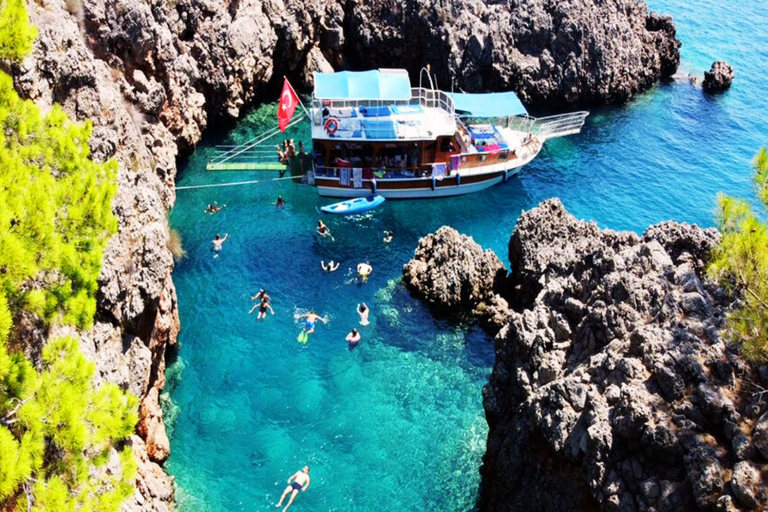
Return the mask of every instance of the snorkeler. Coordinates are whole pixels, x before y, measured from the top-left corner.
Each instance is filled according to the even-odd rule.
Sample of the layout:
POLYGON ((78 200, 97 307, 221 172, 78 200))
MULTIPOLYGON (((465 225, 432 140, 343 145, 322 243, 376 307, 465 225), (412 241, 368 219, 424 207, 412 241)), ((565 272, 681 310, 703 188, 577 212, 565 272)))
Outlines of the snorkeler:
POLYGON ((394 234, 392 231, 389 231, 385 230, 384 233, 383 241, 386 243, 390 243, 393 240, 394 234))
POLYGON ((366 304, 362 303, 357 305, 357 311, 360 316, 360 325, 365 326, 369 325, 368 317, 369 317, 370 310, 366 304))
POLYGON ((326 265, 324 261, 322 259, 321 261, 321 266, 324 271, 328 272, 332 272, 336 271, 339 267, 339 263, 332 260, 326 265))
POLYGON ((313 333, 315 328, 315 324, 318 319, 324 323, 328 323, 326 319, 316 314, 312 310, 308 313, 297 316, 298 319, 302 318, 306 318, 303 330, 307 335, 313 333))
POLYGON ((298 471, 288 479, 288 485, 285 489, 276 507, 280 508, 284 500, 290 492, 291 496, 286 506, 283 510, 283 512, 287 511, 292 504, 298 494, 299 491, 305 492, 308 488, 310 484, 309 470, 310 470, 309 466, 305 466, 301 471, 298 471))
POLYGON ((211 250, 214 254, 214 258, 216 258, 220 255, 218 253, 221 251, 223 244, 228 238, 228 233, 222 238, 218 233, 213 241, 212 239, 212 246, 211 250))
POLYGON ((358 264, 357 269, 358 274, 361 279, 363 283, 367 282, 367 279, 373 270, 371 265, 368 262, 358 264))

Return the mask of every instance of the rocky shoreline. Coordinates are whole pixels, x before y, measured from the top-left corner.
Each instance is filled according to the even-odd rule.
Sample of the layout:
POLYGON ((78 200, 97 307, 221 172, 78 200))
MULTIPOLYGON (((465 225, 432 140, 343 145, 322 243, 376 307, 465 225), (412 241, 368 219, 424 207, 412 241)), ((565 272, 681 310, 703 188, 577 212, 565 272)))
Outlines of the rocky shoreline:
POLYGON ((622 0, 617 4, 536 0, 513 6, 475 0, 424 2, 341 3, 328 0, 272 2, 238 1, 223 3, 189 0, 140 2, 135 0, 45 0, 26 4, 30 17, 39 30, 32 54, 19 65, 1 64, 13 77, 16 90, 45 109, 58 102, 74 120, 90 119, 94 128, 90 143, 93 159, 101 161, 114 157, 119 161, 118 191, 113 204, 120 230, 107 247, 99 283, 97 319, 93 328, 81 336, 83 349, 96 364, 99 378, 115 382, 141 397, 140 422, 132 442, 140 464, 135 497, 123 510, 165 511, 173 508, 173 483, 161 468, 170 450, 157 397, 163 389, 166 350, 175 345, 179 327, 166 216, 175 201, 176 158, 190 151, 209 127, 237 119, 247 106, 275 94, 283 75, 288 75, 298 88, 307 88, 314 70, 385 66, 406 67, 415 77, 422 66, 431 63, 440 87, 473 90, 517 90, 533 106, 621 102, 675 72, 680 58, 672 20, 649 12, 644 3, 622 0), (405 51, 417 44, 423 52, 405 51))
POLYGON ((422 239, 414 259, 404 267, 404 282, 415 294, 436 307, 475 310, 495 333, 496 359, 490 382, 483 391, 483 402, 490 431, 482 468, 481 511, 581 511, 767 510, 768 498, 764 484, 768 475, 768 402, 760 391, 768 387, 768 368, 750 366, 719 335, 733 298, 705 277, 705 263, 720 234, 716 230, 669 222, 653 226, 642 235, 600 229, 594 224, 576 220, 555 198, 521 215, 509 244, 510 272, 506 284, 499 282, 503 269, 495 256, 483 251, 471 240, 446 227, 422 239))

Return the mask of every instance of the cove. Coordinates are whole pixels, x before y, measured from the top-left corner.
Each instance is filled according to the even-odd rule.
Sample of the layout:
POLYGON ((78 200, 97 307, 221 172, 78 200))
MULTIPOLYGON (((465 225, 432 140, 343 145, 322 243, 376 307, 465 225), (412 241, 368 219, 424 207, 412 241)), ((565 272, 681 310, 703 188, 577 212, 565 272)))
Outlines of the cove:
MULTIPOLYGON (((683 45, 680 78, 661 85, 624 106, 593 110, 581 135, 553 141, 517 178, 481 193, 454 199, 388 203, 368 214, 351 218, 321 217, 316 208, 332 201, 319 199, 313 190, 281 181, 234 187, 180 191, 170 222, 181 233, 187 253, 174 270, 182 324, 180 356, 167 373, 166 411, 173 454, 165 467, 176 477, 179 510, 269 510, 278 499, 288 477, 306 463, 312 467, 310 491, 299 496, 291 510, 470 510, 474 506, 486 433, 480 395, 493 361, 493 348, 480 329, 459 319, 436 319, 398 284, 402 266, 411 256, 419 238, 447 223, 506 260, 506 245, 519 213, 552 196, 559 196, 570 212, 605 227, 640 231, 668 218, 711 226, 716 192, 750 197, 751 156, 768 140, 768 88, 757 70, 768 68, 768 49, 760 37, 765 19, 756 0, 733 9, 710 0, 692 6, 671 0, 652 2, 652 9, 674 16, 683 45), (701 75, 717 57, 730 61, 737 73, 732 89, 721 97, 708 97, 687 80, 687 72, 701 75), (292 317, 311 308, 330 319, 327 325, 319 324, 306 348, 295 342, 301 325, 292 317), (264 286, 272 297, 275 314, 260 322, 248 313, 251 295, 264 286), (375 271, 365 286, 351 282, 357 263, 368 260, 375 271), (318 241, 312 233, 319 217, 328 224, 337 241, 318 241), (370 327, 360 327, 354 305, 364 301, 372 308, 370 327), (219 258, 213 259, 209 245, 216 233, 231 235, 219 258), (360 346, 350 353, 343 338, 356 325, 363 336, 360 346), (342 262, 337 273, 322 273, 319 260, 342 262), (214 201, 228 205, 216 215, 204 214, 205 205, 214 201), (280 212, 272 204, 281 193, 289 206, 280 212), (396 232, 392 244, 381 242, 384 229, 396 232)), ((204 169, 214 144, 244 142, 275 122, 273 105, 252 112, 230 134, 212 134, 187 161, 178 178, 178 186, 256 179, 254 173, 208 173, 204 169)), ((306 138, 296 131, 288 136, 306 138)))

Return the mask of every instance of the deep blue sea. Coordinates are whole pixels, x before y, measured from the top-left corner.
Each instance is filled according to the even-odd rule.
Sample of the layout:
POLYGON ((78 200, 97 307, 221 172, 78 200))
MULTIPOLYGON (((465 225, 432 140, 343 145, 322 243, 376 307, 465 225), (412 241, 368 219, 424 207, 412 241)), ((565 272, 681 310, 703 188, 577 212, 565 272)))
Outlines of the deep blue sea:
MULTIPOLYGON (((543 153, 516 178, 483 192, 459 198, 411 202, 388 202, 369 214, 348 218, 324 217, 336 240, 318 240, 314 234, 320 206, 334 201, 319 198, 313 190, 284 180, 233 187, 181 190, 170 221, 182 237, 187 256, 178 263, 174 275, 178 293, 182 326, 179 358, 168 370, 168 392, 164 395, 172 452, 167 468, 176 478, 180 511, 272 511, 289 476, 308 463, 313 484, 292 506, 292 511, 469 511, 475 504, 486 431, 480 393, 494 363, 490 339, 475 326, 458 319, 436 320, 399 285, 402 265, 410 259, 420 237, 447 223, 507 260, 506 245, 519 213, 554 195, 577 217, 596 221, 600 226, 642 232, 651 224, 670 219, 711 226, 717 192, 752 198, 751 158, 761 145, 768 145, 768 18, 762 2, 653 0, 653 9, 674 16, 683 45, 679 77, 642 95, 625 106, 592 110, 582 134, 548 142, 543 153), (726 59, 737 72, 732 90, 721 96, 710 98, 688 80, 688 73, 701 77, 715 59, 726 59), (295 341, 302 325, 295 317, 311 309, 328 318, 303 346, 295 341), (251 296, 262 287, 271 295, 274 314, 262 321, 249 314, 251 296), (370 261, 375 271, 366 284, 354 282, 355 267, 360 261, 370 261), (361 301, 372 307, 370 326, 361 327, 354 307, 361 301), (230 234, 218 259, 209 250, 215 233, 230 234), (350 352, 344 337, 354 327, 359 327, 363 341, 350 352), (320 260, 341 262, 338 272, 323 273, 320 260), (227 206, 214 216, 203 212, 207 204, 216 201, 227 206), (287 208, 279 211, 272 205, 279 193, 287 200, 287 208), (381 241, 384 229, 396 232, 391 245, 381 241)), ((244 142, 274 122, 274 104, 251 113, 230 134, 211 134, 179 172, 178 186, 250 180, 271 177, 252 172, 205 172, 213 144, 244 142)))

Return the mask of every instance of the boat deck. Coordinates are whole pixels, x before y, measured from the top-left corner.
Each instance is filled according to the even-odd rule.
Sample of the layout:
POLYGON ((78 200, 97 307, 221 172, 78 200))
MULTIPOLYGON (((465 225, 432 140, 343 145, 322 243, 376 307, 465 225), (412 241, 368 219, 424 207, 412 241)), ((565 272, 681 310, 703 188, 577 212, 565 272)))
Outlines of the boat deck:
POLYGON ((404 141, 433 140, 439 136, 452 136, 457 130, 455 119, 445 109, 406 104, 402 105, 334 107, 324 107, 322 112, 318 112, 313 115, 312 138, 316 140, 379 141, 404 141), (337 126, 335 130, 326 129, 330 119, 334 119, 337 126))

